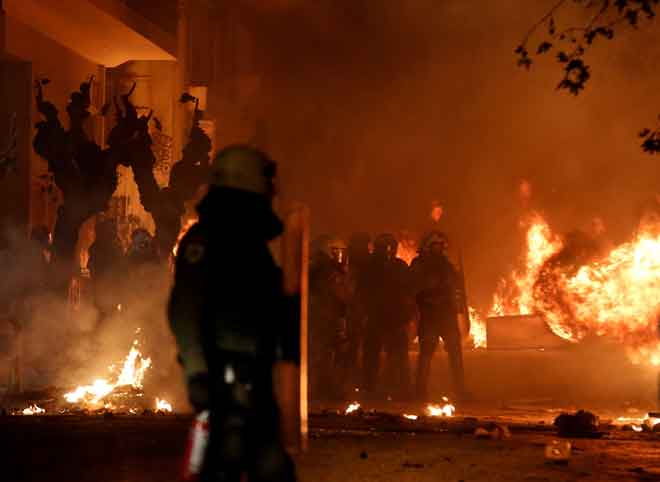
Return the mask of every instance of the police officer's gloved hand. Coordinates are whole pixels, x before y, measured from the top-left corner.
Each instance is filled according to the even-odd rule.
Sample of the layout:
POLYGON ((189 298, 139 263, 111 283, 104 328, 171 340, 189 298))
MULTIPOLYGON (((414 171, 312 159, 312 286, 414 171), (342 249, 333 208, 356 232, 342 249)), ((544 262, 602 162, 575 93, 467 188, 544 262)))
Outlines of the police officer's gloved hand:
POLYGON ((209 395, 210 389, 208 373, 198 373, 188 378, 188 389, 189 399, 196 413, 198 413, 209 408, 209 395))

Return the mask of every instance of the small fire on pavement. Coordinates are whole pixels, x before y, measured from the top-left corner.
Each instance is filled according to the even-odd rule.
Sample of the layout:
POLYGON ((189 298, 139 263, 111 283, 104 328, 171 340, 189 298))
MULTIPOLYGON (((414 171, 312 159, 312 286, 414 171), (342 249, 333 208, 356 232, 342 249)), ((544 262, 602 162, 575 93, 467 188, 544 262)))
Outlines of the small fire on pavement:
POLYGON ((353 402, 346 408, 345 413, 347 415, 358 411, 361 407, 361 405, 357 402, 353 402))
MULTIPOLYGON (((113 378, 98 378, 89 385, 81 385, 74 390, 64 394, 64 398, 68 404, 74 404, 80 408, 95 410, 104 409, 108 411, 128 411, 128 413, 137 413, 137 408, 144 405, 138 402, 143 396, 143 382, 147 371, 152 365, 151 358, 143 356, 137 338, 133 343, 128 354, 121 365, 121 370, 118 374, 114 364, 108 367, 113 378)), ((161 398, 157 398, 155 410, 159 412, 172 412, 173 408, 171 404, 161 398)))
POLYGON ((35 404, 33 404, 23 410, 22 413, 24 415, 33 415, 42 414, 46 412, 46 410, 39 407, 35 404))
POLYGON ((443 404, 427 404, 426 410, 428 415, 434 417, 452 417, 455 412, 455 406, 451 403, 447 397, 442 397, 443 404))
POLYGON ((170 413, 174 410, 173 409, 171 404, 165 400, 158 398, 156 398, 156 410, 160 412, 165 412, 170 413))

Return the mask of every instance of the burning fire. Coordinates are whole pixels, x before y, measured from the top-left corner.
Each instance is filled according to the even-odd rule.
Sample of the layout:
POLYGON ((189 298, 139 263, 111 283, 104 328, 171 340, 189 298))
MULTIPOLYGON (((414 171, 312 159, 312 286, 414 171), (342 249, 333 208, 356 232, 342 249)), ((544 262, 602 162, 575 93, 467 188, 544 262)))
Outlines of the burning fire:
POLYGON ((33 415, 42 414, 46 412, 46 410, 41 408, 36 405, 31 405, 27 408, 26 408, 22 411, 23 415, 33 415))
POLYGON ((403 417, 409 420, 413 420, 413 421, 418 419, 418 417, 417 415, 409 414, 403 414, 403 417))
POLYGON ((542 315, 555 334, 575 343, 590 335, 607 337, 625 344, 632 362, 645 362, 655 366, 660 366, 660 342, 658 338, 658 323, 660 291, 660 236, 657 226, 649 225, 643 226, 632 240, 615 247, 607 252, 598 252, 595 242, 586 234, 572 240, 554 235, 543 218, 536 214, 531 220, 527 233, 527 251, 524 268, 513 273, 509 280, 502 282, 494 298, 491 315, 526 314, 536 313, 542 315))
POLYGON ((398 243, 396 257, 404 262, 410 266, 413 260, 417 257, 418 253, 418 248, 416 240, 411 236, 403 234, 400 238, 398 243))
POLYGON ((159 399, 161 398, 156 398, 156 410, 162 412, 166 412, 170 413, 174 410, 171 404, 165 400, 159 399))
POLYGON ((356 412, 360 409, 361 405, 357 402, 353 402, 346 408, 345 413, 347 415, 356 412))
POLYGON ((473 308, 469 306, 470 328, 470 333, 469 333, 475 348, 487 348, 487 335, 486 326, 485 322, 478 312, 473 308))
POLYGON ((557 237, 553 235, 549 226, 539 214, 534 214, 529 221, 521 224, 528 226, 526 241, 528 246, 523 269, 512 272, 510 279, 501 281, 493 300, 493 305, 490 311, 490 316, 517 315, 523 315, 535 313, 534 286, 541 270, 548 259, 562 248, 562 241, 557 237))
POLYGON ((175 245, 172 249, 172 253, 175 258, 178 251, 179 245, 181 241, 185 235, 194 224, 197 223, 198 219, 197 217, 192 217, 185 222, 181 228, 176 241, 175 245))
MULTIPOLYGON (((103 399, 120 387, 132 387, 136 389, 141 389, 146 371, 151 365, 151 359, 144 357, 138 348, 138 341, 135 340, 130 350, 123 363, 122 369, 114 382, 104 379, 97 379, 91 385, 79 386, 73 391, 65 394, 64 397, 67 402, 88 405, 103 405, 107 407, 112 405, 103 403, 103 399)), ((115 372, 114 364, 109 367, 110 372, 115 372)))
POLYGON ((455 412, 455 406, 448 401, 450 400, 446 397, 442 397, 443 405, 435 404, 427 404, 426 410, 429 416, 436 417, 452 417, 455 412))

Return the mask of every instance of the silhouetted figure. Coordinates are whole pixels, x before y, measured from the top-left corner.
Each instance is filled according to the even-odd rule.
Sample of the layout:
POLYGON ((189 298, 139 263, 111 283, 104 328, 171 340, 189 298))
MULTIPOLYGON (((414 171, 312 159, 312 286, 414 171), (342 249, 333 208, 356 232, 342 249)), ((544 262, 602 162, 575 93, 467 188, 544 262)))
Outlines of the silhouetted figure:
POLYGON ((355 233, 349 238, 348 249, 348 279, 350 290, 350 297, 347 315, 347 332, 349 347, 348 346, 347 364, 351 369, 346 382, 356 387, 364 385, 361 355, 363 351, 366 317, 365 311, 357 296, 357 287, 360 279, 370 258, 370 252, 371 236, 367 233, 355 233))
POLYGON ((364 307, 366 318, 364 349, 364 382, 367 393, 386 390, 383 395, 393 394, 401 398, 406 398, 409 394, 409 382, 410 374, 408 356, 408 346, 407 325, 413 315, 412 304, 410 300, 411 288, 408 267, 405 262, 396 257, 398 242, 392 234, 381 234, 374 242, 374 251, 365 265, 359 281, 356 296, 364 307), (381 351, 385 352, 387 361, 385 367, 387 382, 379 384, 379 378, 381 351))
POLYGON ((125 272, 124 254, 114 220, 102 217, 96 220, 96 237, 89 250, 88 268, 93 289, 94 302, 99 314, 99 323, 103 323, 111 316, 119 311, 122 300, 122 288, 125 282, 125 272))
POLYGON ((457 295, 459 288, 458 274, 447 256, 448 240, 445 234, 435 231, 426 235, 420 244, 420 254, 412 263, 411 268, 419 313, 418 333, 420 350, 417 368, 416 392, 419 399, 424 401, 428 396, 428 385, 432 358, 442 337, 444 347, 449 357, 449 366, 455 393, 458 398, 465 396, 462 350, 458 318, 457 295))
POLYGON ((299 362, 298 344, 299 336, 296 320, 289 316, 292 299, 284 295, 281 272, 271 257, 268 242, 283 233, 283 225, 272 210, 271 203, 274 191, 275 164, 262 152, 243 146, 230 146, 219 153, 214 161, 212 187, 198 206, 199 222, 190 229, 181 241, 176 261, 175 281, 169 305, 169 318, 177 343, 188 386, 190 400, 196 412, 210 410, 210 445, 206 453, 202 481, 239 482, 244 473, 252 481, 294 482, 294 464, 281 444, 279 415, 273 390, 272 370, 277 359, 299 362))
POLYGON ((328 237, 317 242, 318 249, 314 251, 310 264, 309 283, 310 289, 309 330, 311 395, 313 399, 334 399, 343 398, 346 389, 345 376, 349 361, 349 346, 346 327, 347 308, 350 294, 346 269, 347 257, 347 248, 343 240, 335 237, 328 237))
MULTIPOLYGON (((185 203, 193 199, 200 188, 208 180, 210 154, 212 147, 212 141, 200 126, 201 114, 196 103, 193 121, 189 139, 183 150, 183 158, 172 167, 168 186, 161 188, 156 181, 154 174, 154 167, 156 160, 151 148, 151 140, 146 123, 143 127, 142 143, 136 143, 132 155, 133 161, 132 166, 136 183, 139 189, 140 199, 146 211, 153 215, 156 226, 155 241, 160 256, 165 258, 169 256, 175 244, 181 228, 181 218, 185 212, 185 203)), ((127 97, 122 99, 131 118, 136 118, 135 108, 127 97)))
POLYGON ((131 165, 131 154, 134 144, 141 142, 139 124, 118 114, 118 123, 112 130, 108 139, 109 149, 103 149, 87 136, 84 127, 90 116, 92 78, 81 84, 79 91, 72 93, 66 110, 69 118, 69 129, 65 130, 59 119, 57 107, 43 98, 43 86, 49 82, 45 79, 35 82, 37 107, 44 119, 36 124, 37 131, 33 143, 34 151, 45 159, 63 198, 63 203, 60 207, 54 229, 52 250, 53 260, 58 266, 58 288, 67 290, 72 270, 75 266, 75 251, 81 226, 90 217, 105 210, 117 186, 117 166, 121 164, 127 166, 131 165))

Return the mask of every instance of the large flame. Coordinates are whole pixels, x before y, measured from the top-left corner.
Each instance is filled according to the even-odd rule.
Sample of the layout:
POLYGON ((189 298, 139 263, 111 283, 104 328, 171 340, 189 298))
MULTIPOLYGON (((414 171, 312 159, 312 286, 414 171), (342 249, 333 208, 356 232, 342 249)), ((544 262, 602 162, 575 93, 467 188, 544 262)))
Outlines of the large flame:
POLYGON ((505 279, 501 281, 496 292, 490 312, 490 316, 496 316, 522 314, 530 314, 535 311, 534 292, 534 286, 540 271, 548 259, 562 248, 562 242, 560 238, 554 235, 545 220, 538 214, 533 214, 522 226, 528 226, 526 240, 527 248, 523 268, 512 273, 509 279, 505 279))
POLYGON ((660 342, 658 338, 658 316, 660 312, 660 235, 656 226, 643 226, 632 240, 601 253, 580 242, 563 239, 553 234, 544 219, 537 214, 531 220, 527 233, 527 251, 524 268, 514 272, 508 280, 502 282, 494 298, 491 315, 527 314, 541 314, 555 334, 570 341, 577 342, 588 336, 608 337, 625 345, 633 362, 660 365, 660 342))

